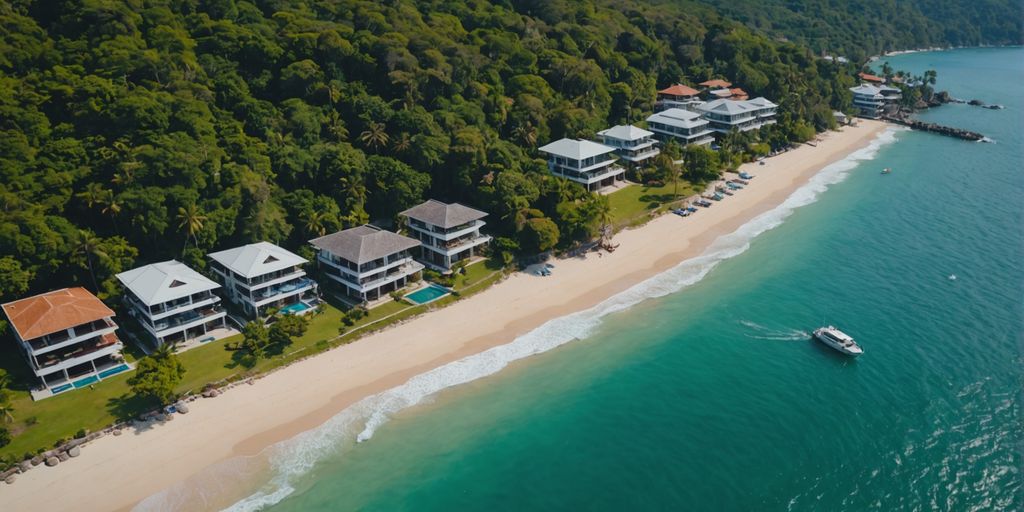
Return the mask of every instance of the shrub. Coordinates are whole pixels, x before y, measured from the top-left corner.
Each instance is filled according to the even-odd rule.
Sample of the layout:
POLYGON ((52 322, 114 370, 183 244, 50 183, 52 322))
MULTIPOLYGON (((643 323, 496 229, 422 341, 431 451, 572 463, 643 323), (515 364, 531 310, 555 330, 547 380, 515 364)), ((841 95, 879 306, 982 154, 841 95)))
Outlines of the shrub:
POLYGON ((87 430, 83 428, 77 431, 74 436, 75 439, 80 439, 86 437, 88 434, 88 430, 87 430))
POLYGON ((3 447, 9 444, 11 440, 11 436, 9 430, 4 427, 0 427, 0 447, 3 447))

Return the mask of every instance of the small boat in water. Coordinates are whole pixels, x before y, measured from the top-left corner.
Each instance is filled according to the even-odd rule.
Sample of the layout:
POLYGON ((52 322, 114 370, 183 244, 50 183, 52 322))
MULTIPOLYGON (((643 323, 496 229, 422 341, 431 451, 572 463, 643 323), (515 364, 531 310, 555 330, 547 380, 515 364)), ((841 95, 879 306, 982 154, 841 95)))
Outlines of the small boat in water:
POLYGON ((887 168, 889 167, 885 168, 881 171, 881 174, 890 174, 891 172, 891 168, 887 168))
POLYGON ((837 328, 830 325, 829 326, 818 328, 813 333, 814 337, 823 343, 836 350, 844 354, 855 357, 860 355, 864 352, 859 345, 854 340, 854 339, 837 328))

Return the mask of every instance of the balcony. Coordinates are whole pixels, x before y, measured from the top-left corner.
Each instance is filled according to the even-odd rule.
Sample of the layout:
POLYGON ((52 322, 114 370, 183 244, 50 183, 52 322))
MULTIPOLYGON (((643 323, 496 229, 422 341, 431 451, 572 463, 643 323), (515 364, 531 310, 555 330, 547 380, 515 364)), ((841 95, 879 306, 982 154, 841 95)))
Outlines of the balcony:
POLYGON ((225 314, 219 304, 206 308, 188 311, 172 318, 153 323, 151 327, 147 324, 143 322, 152 331, 159 336, 163 336, 170 334, 162 331, 175 330, 182 330, 178 328, 188 328, 199 324, 225 314))
POLYGON ((263 289, 257 293, 253 293, 252 298, 254 305, 260 306, 285 297, 301 293, 310 289, 315 286, 315 282, 310 279, 302 278, 293 281, 263 289))
MULTIPOLYGON (((409 222, 409 227, 418 232, 425 233, 430 239, 451 240, 477 231, 486 224, 484 221, 478 220, 448 229, 443 229, 435 227, 428 227, 420 223, 409 222)), ((420 238, 421 242, 424 239, 420 238)))
POLYGON ((409 261, 413 258, 408 251, 403 251, 377 260, 359 265, 358 270, 351 268, 345 260, 335 261, 322 255, 318 256, 320 261, 346 274, 351 275, 354 279, 366 277, 383 269, 387 269, 404 263, 409 261))
POLYGON ((115 334, 111 333, 98 337, 96 343, 83 344, 75 349, 34 357, 38 364, 35 372, 38 377, 68 368, 102 357, 118 352, 123 348, 123 344, 115 334))
POLYGON ((111 319, 103 319, 74 327, 74 336, 71 336, 67 330, 33 339, 27 342, 33 354, 39 354, 53 351, 80 342, 98 334, 108 330, 112 333, 117 326, 111 319))
POLYGON ((302 269, 292 268, 283 270, 250 279, 248 283, 248 288, 255 290, 265 286, 271 286, 298 277, 306 275, 302 269))

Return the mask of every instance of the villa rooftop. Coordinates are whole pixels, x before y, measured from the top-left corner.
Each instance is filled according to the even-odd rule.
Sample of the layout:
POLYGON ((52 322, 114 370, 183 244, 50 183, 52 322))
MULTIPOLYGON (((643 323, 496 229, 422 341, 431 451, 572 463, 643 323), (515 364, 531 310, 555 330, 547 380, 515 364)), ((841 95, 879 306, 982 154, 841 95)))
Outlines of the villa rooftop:
POLYGON ((314 246, 356 264, 367 263, 421 245, 419 241, 405 236, 368 225, 348 229, 309 241, 314 246))
POLYGON ((251 278, 286 269, 306 263, 306 259, 276 245, 264 241, 259 242, 209 254, 208 256, 230 270, 246 278, 251 278))
POLYGON ((711 79, 698 84, 707 88, 727 88, 731 87, 731 83, 727 81, 719 79, 711 79))
POLYGON ((858 74, 858 77, 865 81, 877 83, 884 83, 885 79, 881 77, 866 73, 862 72, 858 74))
POLYGON ((586 140, 564 138, 539 148, 539 150, 553 155, 576 160, 583 160, 605 154, 614 152, 615 149, 598 143, 586 140))
POLYGON ((676 108, 671 108, 651 115, 647 119, 647 123, 654 122, 681 128, 691 128, 706 124, 706 121, 700 119, 700 114, 687 110, 676 108))
POLYGON ((418 220, 428 224, 441 227, 445 229, 462 225, 486 217, 487 213, 456 203, 449 204, 431 199, 414 207, 404 211, 399 214, 409 218, 418 220))
POLYGON ((116 275, 120 282, 147 306, 152 306, 205 291, 220 288, 217 283, 200 274, 186 265, 175 260, 171 260, 142 266, 116 275))
POLYGON ((90 292, 80 287, 57 290, 3 304, 2 307, 12 326, 22 340, 29 340, 57 332, 63 331, 69 328, 114 316, 114 312, 90 292))
POLYGON ((632 125, 618 125, 611 128, 598 132, 599 135, 620 140, 633 141, 649 137, 654 135, 654 133, 637 127, 632 125))
POLYGON ((678 96, 694 96, 700 93, 699 91, 693 88, 680 84, 676 84, 659 91, 657 92, 660 94, 678 96))

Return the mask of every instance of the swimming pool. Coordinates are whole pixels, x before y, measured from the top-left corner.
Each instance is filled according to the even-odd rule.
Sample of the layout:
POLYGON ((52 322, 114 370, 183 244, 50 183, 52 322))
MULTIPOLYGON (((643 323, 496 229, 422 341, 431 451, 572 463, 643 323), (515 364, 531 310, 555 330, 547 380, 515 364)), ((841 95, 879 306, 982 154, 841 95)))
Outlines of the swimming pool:
POLYGON ((94 383, 100 381, 99 377, 94 375, 83 379, 73 382, 73 385, 76 389, 87 386, 94 383))
POLYGON ((102 379, 111 376, 129 369, 129 367, 127 364, 123 364, 116 367, 100 372, 98 376, 102 379))
POLYGON ((296 314, 301 313, 307 310, 313 308, 304 302, 298 302, 287 306, 280 309, 280 313, 285 314, 296 314))
POLYGON ((420 305, 428 303, 450 294, 450 290, 433 283, 403 297, 418 305, 420 305))

